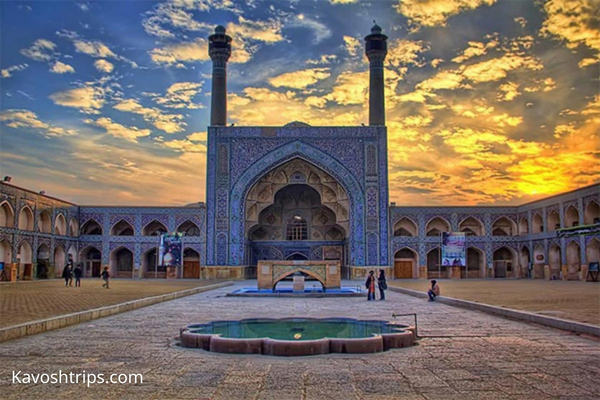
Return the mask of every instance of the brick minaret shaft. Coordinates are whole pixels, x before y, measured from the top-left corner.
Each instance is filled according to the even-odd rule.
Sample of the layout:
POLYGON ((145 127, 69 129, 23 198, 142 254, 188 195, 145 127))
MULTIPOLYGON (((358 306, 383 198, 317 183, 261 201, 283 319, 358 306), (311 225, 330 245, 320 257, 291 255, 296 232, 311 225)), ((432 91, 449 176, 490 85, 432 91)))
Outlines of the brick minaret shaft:
POLYGON ((369 126, 385 126, 385 104, 384 81, 384 68, 383 64, 387 53, 387 36, 382 34, 382 30, 376 23, 371 30, 371 34, 365 37, 366 47, 365 51, 366 55, 369 60, 370 77, 369 100, 369 126))
POLYGON ((227 123, 227 63, 231 55, 231 44, 232 38, 227 35, 224 27, 219 25, 215 29, 215 33, 209 36, 209 55, 213 63, 212 78, 211 111, 211 126, 225 126, 227 123))

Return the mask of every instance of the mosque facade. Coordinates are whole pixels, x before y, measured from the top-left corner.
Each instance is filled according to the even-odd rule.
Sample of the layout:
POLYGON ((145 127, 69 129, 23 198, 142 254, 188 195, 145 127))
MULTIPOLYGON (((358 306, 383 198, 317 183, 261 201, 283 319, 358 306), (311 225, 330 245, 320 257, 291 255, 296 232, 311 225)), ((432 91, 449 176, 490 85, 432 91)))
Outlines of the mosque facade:
POLYGON ((67 260, 83 263, 85 276, 99 276, 101 269, 108 266, 112 276, 127 278, 167 278, 167 270, 156 263, 160 233, 177 231, 183 234, 183 263, 171 277, 200 279, 219 278, 240 279, 256 277, 256 266, 259 260, 339 260, 344 278, 363 277, 369 269, 386 269, 394 278, 442 278, 463 279, 483 277, 586 280, 588 264, 600 261, 600 184, 593 185, 519 206, 415 207, 390 204, 388 191, 387 134, 385 123, 383 65, 387 51, 387 38, 376 25, 365 41, 370 70, 369 107, 369 125, 357 127, 314 127, 302 122, 293 122, 281 127, 239 127, 227 125, 227 63, 231 54, 231 37, 219 26, 209 38, 209 54, 213 63, 211 123, 208 129, 206 202, 184 207, 95 207, 78 205, 15 186, 5 180, 0 186, 0 264, 16 267, 19 279, 41 279, 59 276, 67 260), (441 232, 463 232, 466 236, 466 265, 460 267, 443 265, 440 261, 441 232))

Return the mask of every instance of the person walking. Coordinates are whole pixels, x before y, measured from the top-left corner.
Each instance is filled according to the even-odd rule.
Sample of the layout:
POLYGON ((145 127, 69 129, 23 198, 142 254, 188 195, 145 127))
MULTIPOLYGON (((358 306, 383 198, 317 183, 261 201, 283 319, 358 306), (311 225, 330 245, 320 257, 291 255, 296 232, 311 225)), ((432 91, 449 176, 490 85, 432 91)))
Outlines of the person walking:
POLYGON ((69 286, 70 285, 70 281, 72 281, 72 265, 69 261, 69 263, 67 263, 63 270, 62 275, 62 277, 65 281, 65 286, 69 286))
POLYGON ((365 285, 367 289, 368 297, 367 296, 368 301, 373 300, 375 300, 375 289, 376 279, 374 275, 374 270, 370 270, 365 285))
POLYGON ((109 286, 109 281, 110 275, 108 269, 108 267, 104 267, 104 269, 102 273, 101 274, 101 278, 102 278, 104 282, 103 287, 107 288, 108 290, 109 286))
POLYGON ((385 273, 383 269, 380 269, 380 273, 378 279, 378 286, 380 294, 380 301, 384 301, 385 299, 385 292, 383 291, 387 290, 387 285, 386 280, 385 273))
POLYGON ((428 291, 429 301, 435 301, 435 298, 440 295, 440 289, 438 285, 437 284, 436 280, 431 280, 431 287, 428 291))
POLYGON ((80 287, 81 278, 83 273, 83 271, 81 267, 81 263, 78 263, 76 267, 73 272, 75 279, 75 285, 76 287, 80 287))

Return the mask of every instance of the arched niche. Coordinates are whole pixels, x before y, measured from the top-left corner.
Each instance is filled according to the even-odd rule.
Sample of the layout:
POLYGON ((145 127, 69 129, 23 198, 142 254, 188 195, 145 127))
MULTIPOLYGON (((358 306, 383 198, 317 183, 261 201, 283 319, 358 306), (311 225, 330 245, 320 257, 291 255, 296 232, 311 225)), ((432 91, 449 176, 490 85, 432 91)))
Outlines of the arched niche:
POLYGON ((177 227, 177 232, 182 233, 186 236, 200 236, 200 228, 194 223, 189 220, 186 220, 186 221, 179 225, 178 229, 177 227))
POLYGON ((100 277, 102 264, 102 254, 100 250, 93 246, 88 246, 80 251, 80 259, 84 266, 84 275, 94 277, 100 277))
POLYGON ((514 250, 508 247, 502 247, 493 252, 493 256, 494 278, 501 278, 516 277, 517 258, 516 254, 514 250))
POLYGON ((38 219, 38 231, 44 233, 52 233, 52 221, 50 212, 48 210, 44 210, 39 214, 38 219))
POLYGON ((496 220, 492 225, 492 236, 513 236, 516 232, 516 227, 514 222, 510 219, 505 217, 501 217, 496 220))
POLYGON ((60 277, 62 276, 62 272, 64 268, 66 265, 67 259, 64 247, 61 245, 59 245, 55 247, 54 254, 54 272, 56 277, 60 277))
POLYGON ((540 233, 544 232, 544 228, 542 216, 537 213, 533 216, 532 221, 532 232, 535 233, 540 233))
POLYGON ((592 200, 585 208, 584 213, 584 225, 600 224, 600 207, 597 202, 592 200))
POLYGON ((566 228, 570 227, 574 227, 579 225, 579 213, 577 209, 573 206, 569 206, 566 211, 565 214, 564 218, 565 222, 565 226, 566 228))
POLYGON ((300 217, 306 221, 308 240, 323 240, 332 227, 336 227, 341 234, 348 235, 350 231, 349 216, 350 206, 348 196, 341 184, 330 175, 318 167, 303 159, 295 158, 275 168, 267 173, 254 184, 248 192, 245 202, 245 215, 246 237, 250 238, 254 237, 258 240, 286 240, 287 234, 287 226, 294 223, 294 217, 300 217))
POLYGON ((0 204, 0 227, 13 228, 14 226, 14 212, 12 206, 7 202, 9 201, 5 201, 0 204))
POLYGON ((478 219, 474 217, 468 217, 462 221, 459 225, 459 230, 464 233, 468 236, 483 236, 485 233, 483 223, 478 219))
POLYGON ((451 231, 449 222, 443 218, 439 217, 435 217, 429 221, 426 225, 426 236, 439 236, 443 232, 449 232, 451 231))
POLYGON ((553 210, 547 214, 547 222, 548 232, 552 232, 558 230, 556 229, 560 229, 560 218, 558 212, 553 210))
POLYGON ((55 229, 54 233, 57 235, 62 236, 66 236, 67 234, 67 225, 66 220, 63 214, 59 214, 56 216, 55 223, 55 229))
POLYGON ((200 265, 200 253, 192 248, 186 247, 183 253, 183 270, 182 274, 184 279, 200 279, 202 271, 200 265))
POLYGON ((156 220, 153 220, 144 227, 142 231, 142 235, 145 236, 159 236, 167 232, 167 229, 165 225, 160 222, 156 220))
POLYGON ((522 235, 526 235, 529 233, 529 229, 528 224, 527 217, 524 216, 520 218, 519 223, 519 234, 522 235))
POLYGON ((111 233, 110 234, 114 236, 134 236, 134 230, 133 226, 126 221, 125 220, 121 220, 115 224, 111 229, 111 233))
POLYGON ((416 224, 409 217, 403 217, 395 223, 393 229, 393 236, 397 237, 400 236, 407 236, 411 237, 418 236, 418 229, 416 224))
POLYGON ((22 207, 19 214, 18 229, 22 230, 33 231, 34 229, 34 216, 32 211, 29 206, 25 205, 27 206, 22 207))
POLYGON ((575 241, 571 241, 566 247, 567 269, 567 280, 579 280, 579 272, 581 269, 581 259, 580 246, 575 241))
POLYGON ((464 274, 464 278, 472 279, 475 278, 481 278, 485 270, 485 256, 484 252, 476 247, 468 247, 466 250, 466 266, 464 274))
POLYGON ((394 253, 394 279, 411 279, 417 277, 418 257, 418 253, 412 249, 408 247, 404 247, 394 253))
POLYGON ((103 234, 102 228, 100 224, 96 221, 92 219, 90 219, 83 224, 81 228, 81 234, 84 235, 97 235, 99 236, 103 234))
POLYGON ((128 249, 124 247, 120 247, 113 250, 110 255, 111 270, 113 275, 120 278, 132 278, 133 272, 133 253, 128 249))
POLYGON ((69 222, 69 235, 73 237, 75 237, 79 236, 79 225, 76 219, 75 218, 71 218, 71 219, 69 222))

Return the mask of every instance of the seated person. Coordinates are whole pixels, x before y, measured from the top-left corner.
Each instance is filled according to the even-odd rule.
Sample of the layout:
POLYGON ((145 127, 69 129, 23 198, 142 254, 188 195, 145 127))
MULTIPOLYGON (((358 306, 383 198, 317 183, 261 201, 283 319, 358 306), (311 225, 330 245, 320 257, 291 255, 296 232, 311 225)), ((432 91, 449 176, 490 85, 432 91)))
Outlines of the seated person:
POLYGON ((435 301, 435 297, 439 296, 440 292, 439 286, 437 284, 436 280, 432 280, 431 283, 431 287, 428 291, 429 301, 435 301))

